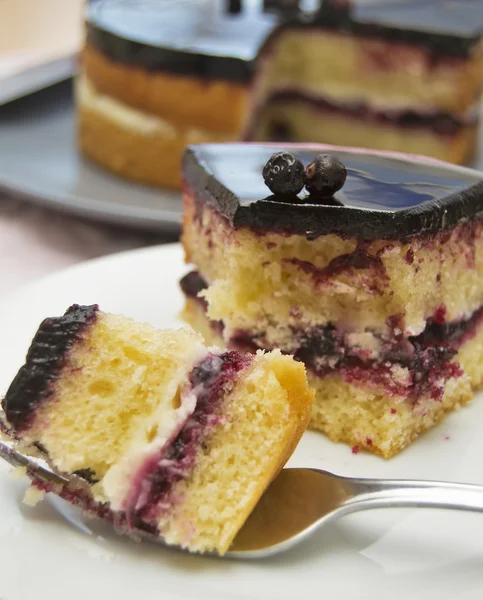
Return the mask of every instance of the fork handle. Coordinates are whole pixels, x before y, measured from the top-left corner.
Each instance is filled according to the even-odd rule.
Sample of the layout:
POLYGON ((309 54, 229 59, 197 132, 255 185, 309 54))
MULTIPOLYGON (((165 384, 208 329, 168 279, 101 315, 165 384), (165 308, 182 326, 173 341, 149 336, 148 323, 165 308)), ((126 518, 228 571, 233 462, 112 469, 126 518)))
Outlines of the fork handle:
POLYGON ((483 512, 483 486, 479 485, 439 482, 435 481, 396 480, 347 479, 347 487, 351 497, 340 506, 341 513, 346 514, 352 512, 377 508, 420 507, 452 509, 477 512, 483 512))

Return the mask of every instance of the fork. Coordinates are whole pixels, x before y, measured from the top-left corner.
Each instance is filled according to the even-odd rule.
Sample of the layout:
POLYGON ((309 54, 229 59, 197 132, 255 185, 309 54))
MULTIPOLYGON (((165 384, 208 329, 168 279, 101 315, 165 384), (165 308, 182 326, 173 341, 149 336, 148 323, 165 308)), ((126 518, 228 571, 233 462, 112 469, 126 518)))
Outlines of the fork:
MULTIPOLYGON (((224 556, 242 559, 257 559, 269 557, 287 550, 302 542, 317 530, 323 527, 329 522, 350 513, 377 508, 422 507, 450 509, 479 512, 483 512, 483 486, 468 484, 448 483, 433 481, 366 479, 341 477, 322 470, 307 468, 284 468, 263 494, 251 515, 238 533, 230 549, 224 556)), ((27 455, 17 450, 15 441, 0 441, 0 456, 13 466, 26 468, 30 478, 58 489, 73 489, 79 484, 54 472, 43 458, 27 455)), ((163 544, 162 539, 152 536, 141 530, 133 530, 133 534, 163 544)))

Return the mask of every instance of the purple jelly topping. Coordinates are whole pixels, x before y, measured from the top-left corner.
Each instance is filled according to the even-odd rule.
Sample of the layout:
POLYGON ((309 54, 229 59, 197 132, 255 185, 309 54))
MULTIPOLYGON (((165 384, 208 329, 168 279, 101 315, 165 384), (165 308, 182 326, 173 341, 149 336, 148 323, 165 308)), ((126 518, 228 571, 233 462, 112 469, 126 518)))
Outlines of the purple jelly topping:
POLYGON ((222 408, 222 401, 225 395, 231 391, 241 371, 247 367, 254 358, 250 356, 244 356, 232 350, 218 355, 210 353, 190 372, 189 381, 191 389, 196 396, 196 408, 181 428, 174 439, 169 441, 157 456, 150 460, 147 468, 143 467, 143 475, 129 499, 129 504, 126 508, 130 525, 137 528, 142 524, 155 528, 160 515, 169 510, 178 499, 173 497, 173 485, 188 478, 194 468, 198 454, 216 425, 223 419, 222 408))
POLYGON ((41 324, 34 338, 28 351, 25 364, 21 368, 10 386, 2 403, 7 419, 17 432, 27 429, 39 404, 53 395, 55 387, 55 381, 68 359, 70 350, 76 342, 80 340, 97 318, 98 309, 97 305, 86 306, 72 305, 63 316, 45 319, 41 324))

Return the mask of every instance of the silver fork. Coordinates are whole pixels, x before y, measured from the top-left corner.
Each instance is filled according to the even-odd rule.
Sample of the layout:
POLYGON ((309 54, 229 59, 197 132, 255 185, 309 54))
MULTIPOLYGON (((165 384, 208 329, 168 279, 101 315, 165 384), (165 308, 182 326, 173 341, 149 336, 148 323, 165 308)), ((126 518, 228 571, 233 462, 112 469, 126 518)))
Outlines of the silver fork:
MULTIPOLYGON (((330 521, 350 513, 377 508, 422 507, 450 509, 479 512, 483 512, 483 486, 467 484, 447 483, 433 481, 362 479, 341 477, 325 471, 307 468, 283 469, 265 492, 245 524, 239 532, 225 557, 256 559, 272 556, 287 550, 300 543, 330 521)), ((0 457, 16 467, 25 467, 29 476, 37 481, 66 489, 72 484, 71 480, 54 473, 44 460, 18 452, 13 441, 0 441, 0 457)), ((163 544, 162 539, 149 536, 144 532, 136 529, 135 534, 163 544)))

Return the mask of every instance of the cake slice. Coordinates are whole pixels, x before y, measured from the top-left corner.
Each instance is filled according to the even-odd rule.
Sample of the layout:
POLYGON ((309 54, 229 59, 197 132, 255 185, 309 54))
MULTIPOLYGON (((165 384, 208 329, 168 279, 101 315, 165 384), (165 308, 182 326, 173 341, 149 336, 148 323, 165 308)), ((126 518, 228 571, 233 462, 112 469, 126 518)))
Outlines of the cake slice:
POLYGON ((259 54, 252 102, 255 109, 251 111, 250 140, 281 140, 280 134, 287 141, 310 141, 415 153, 463 164, 473 158, 477 145, 478 118, 478 100, 481 96, 483 53, 483 14, 480 3, 472 0, 421 0, 382 2, 323 0, 318 11, 304 18, 292 6, 303 2, 288 2, 292 7, 284 21, 269 37, 259 54))
POLYGON ((390 458, 450 412, 472 398, 472 389, 482 384, 483 369, 483 176, 475 171, 415 157, 344 148, 310 145, 232 144, 189 147, 184 157, 184 249, 192 270, 180 283, 186 298, 185 319, 207 339, 237 350, 278 349, 306 363, 310 383, 316 391, 311 427, 358 450, 363 448, 390 458), (325 197, 300 191, 303 185, 297 177, 321 154, 328 154, 345 165, 347 178, 341 190, 325 197), (291 197, 283 187, 272 192, 264 183, 262 171, 273 153, 288 153, 296 187, 291 197))
POLYGON ((102 313, 97 306, 73 306, 61 317, 45 319, 35 336, 25 361, 6 394, 3 405, 11 431, 22 443, 40 448, 57 473, 79 479, 79 493, 55 489, 68 500, 115 522, 119 530, 140 530, 192 551, 216 551, 223 555, 265 489, 292 453, 308 422, 313 393, 307 388, 304 367, 278 352, 244 356, 237 352, 204 347, 199 335, 187 329, 158 331, 146 324, 138 324, 125 317, 102 313))

